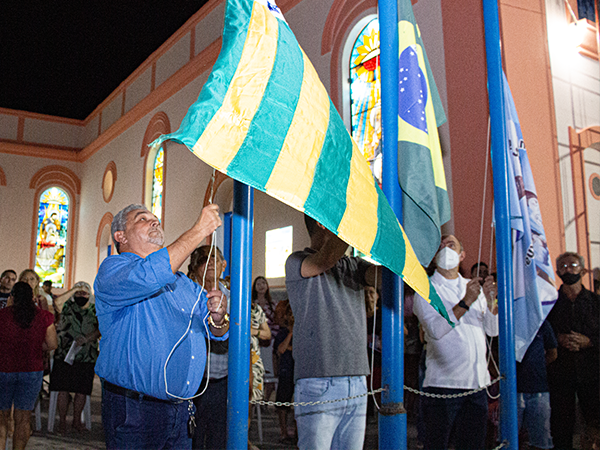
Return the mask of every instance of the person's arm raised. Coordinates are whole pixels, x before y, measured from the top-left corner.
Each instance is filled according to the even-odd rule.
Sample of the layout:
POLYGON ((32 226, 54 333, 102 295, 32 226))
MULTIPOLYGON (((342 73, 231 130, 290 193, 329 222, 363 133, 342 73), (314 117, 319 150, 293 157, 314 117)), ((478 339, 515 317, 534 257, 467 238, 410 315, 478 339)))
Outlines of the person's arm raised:
POLYGON ((53 304, 54 310, 60 314, 65 303, 77 290, 81 289, 80 286, 74 286, 74 287, 54 299, 53 304))
POLYGON ((346 252, 348 245, 334 234, 328 231, 329 234, 326 241, 317 252, 309 255, 303 260, 301 268, 301 276, 304 278, 310 278, 321 274, 334 266, 346 252))
POLYGON ((219 216, 219 207, 215 204, 211 204, 203 208, 200 216, 192 228, 184 233, 175 241, 167 247, 169 255, 172 272, 176 273, 183 263, 205 238, 211 235, 221 224, 221 220, 219 216))

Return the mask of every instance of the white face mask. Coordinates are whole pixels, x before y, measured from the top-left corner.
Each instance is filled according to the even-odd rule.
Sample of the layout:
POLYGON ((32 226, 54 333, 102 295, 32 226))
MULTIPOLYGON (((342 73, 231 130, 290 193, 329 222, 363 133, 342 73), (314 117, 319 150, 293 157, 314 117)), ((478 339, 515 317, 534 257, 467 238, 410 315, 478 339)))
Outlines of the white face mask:
POLYGON ((450 248, 445 246, 442 250, 440 250, 436 256, 436 262, 437 266, 443 269, 448 270, 453 269, 459 265, 460 261, 460 255, 450 248))

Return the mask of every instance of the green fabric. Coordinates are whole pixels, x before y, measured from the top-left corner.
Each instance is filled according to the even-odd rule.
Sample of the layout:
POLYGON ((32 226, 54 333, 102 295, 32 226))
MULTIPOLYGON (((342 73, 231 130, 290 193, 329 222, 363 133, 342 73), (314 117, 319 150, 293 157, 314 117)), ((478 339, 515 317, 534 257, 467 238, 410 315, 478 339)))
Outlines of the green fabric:
MULTIPOLYGON (((404 239, 398 227, 397 235, 391 236, 387 233, 384 237, 380 231, 384 230, 388 231, 395 228, 390 225, 397 220, 391 209, 382 207, 380 202, 378 205, 378 218, 380 226, 372 249, 372 254, 377 256, 376 260, 383 259, 387 261, 392 261, 393 266, 387 266, 397 273, 402 273, 405 263, 405 257, 406 253, 404 239)), ((429 296, 430 304, 452 325, 453 325, 442 302, 431 283, 429 281, 429 296)), ((381 192, 378 186, 377 187, 378 192, 381 192)))
POLYGON ((259 185, 258 188, 264 190, 277 160, 294 116, 299 98, 303 79, 303 56, 299 46, 295 42, 295 38, 289 27, 279 20, 279 30, 276 56, 269 81, 266 87, 262 100, 250 126, 247 136, 236 155, 227 168, 228 175, 234 178, 247 183, 251 180, 259 185), (276 121, 273 115, 273 111, 278 111, 276 121), (297 70, 286 70, 292 66, 297 70))
MULTIPOLYGON (((209 123, 221 106, 228 90, 242 55, 245 39, 223 39, 220 54, 212 69, 208 79, 200 93, 198 100, 191 105, 178 130, 168 135, 162 135, 150 145, 158 145, 167 140, 172 140, 186 146, 191 150, 209 123)), ((245 0, 228 0, 226 4, 225 18, 223 36, 229 35, 247 35, 251 16, 253 3, 245 0)))
POLYGON ((346 194, 353 148, 351 139, 340 116, 330 99, 329 124, 318 162, 316 167, 310 192, 304 204, 305 212, 314 218, 329 229, 333 231, 337 230, 346 209, 346 194))
MULTIPOLYGON (((441 240, 441 226, 451 218, 451 210, 447 191, 436 186, 432 158, 430 149, 420 144, 408 141, 406 136, 398 135, 398 177, 402 192, 403 215, 402 225, 420 263, 427 267, 435 255, 441 240)), ((420 69, 426 71, 430 94, 427 100, 432 102, 436 120, 436 124, 428 124, 429 132, 434 125, 441 126, 446 120, 445 115, 429 63, 423 42, 419 35, 410 0, 398 0, 398 16, 400 21, 408 21, 414 25, 417 45, 421 47, 423 54, 425 66, 420 69)), ((400 42, 400 54, 405 49, 407 44, 400 42)))
POLYGON ((395 273, 402 274, 405 265, 406 247, 400 228, 394 225, 398 220, 392 209, 386 206, 381 200, 385 199, 383 193, 376 183, 376 188, 379 195, 378 197, 379 201, 377 206, 378 224, 379 224, 376 237, 371 251, 372 255, 376 255, 383 260, 392 260, 394 265, 393 269, 395 273), (391 230, 395 230, 394 234, 390 236, 391 230))
POLYGON ((427 266, 435 255, 441 241, 441 225, 450 219, 451 213, 448 195, 446 191, 435 186, 430 150, 422 145, 406 141, 399 141, 398 146, 399 157, 398 162, 398 174, 403 188, 403 227, 421 264, 427 266))

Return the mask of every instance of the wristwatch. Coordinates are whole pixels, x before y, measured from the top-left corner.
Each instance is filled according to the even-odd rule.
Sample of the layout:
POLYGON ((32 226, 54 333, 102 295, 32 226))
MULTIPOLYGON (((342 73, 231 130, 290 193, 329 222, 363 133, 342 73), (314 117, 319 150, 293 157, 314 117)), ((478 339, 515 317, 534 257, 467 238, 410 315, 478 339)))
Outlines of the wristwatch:
POLYGON ((458 306, 468 311, 471 308, 463 301, 465 300, 461 300, 458 304, 458 306))

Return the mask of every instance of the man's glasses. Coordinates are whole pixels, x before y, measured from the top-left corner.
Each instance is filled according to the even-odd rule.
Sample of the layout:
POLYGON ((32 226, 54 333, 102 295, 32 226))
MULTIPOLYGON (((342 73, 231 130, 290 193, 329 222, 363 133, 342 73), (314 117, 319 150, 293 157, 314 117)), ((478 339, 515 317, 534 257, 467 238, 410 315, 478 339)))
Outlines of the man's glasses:
POLYGON ((573 263, 563 263, 559 265, 559 268, 565 269, 571 268, 575 269, 579 267, 580 267, 580 263, 576 262, 571 262, 573 263))

